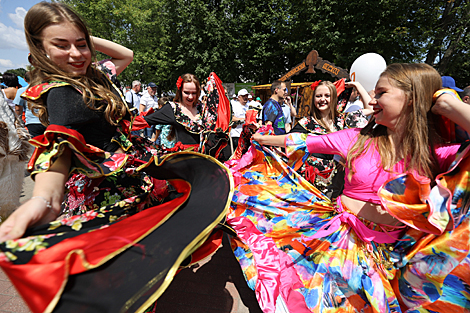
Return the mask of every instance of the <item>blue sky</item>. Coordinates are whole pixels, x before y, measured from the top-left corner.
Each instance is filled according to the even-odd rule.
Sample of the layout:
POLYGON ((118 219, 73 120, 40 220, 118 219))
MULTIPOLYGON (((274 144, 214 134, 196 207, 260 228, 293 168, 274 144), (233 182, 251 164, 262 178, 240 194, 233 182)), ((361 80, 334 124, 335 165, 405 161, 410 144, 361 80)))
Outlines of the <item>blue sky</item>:
POLYGON ((23 21, 27 11, 36 3, 40 2, 40 0, 0 0, 0 72, 2 73, 8 69, 25 68, 28 63, 27 58, 28 54, 28 50, 24 35, 23 21))

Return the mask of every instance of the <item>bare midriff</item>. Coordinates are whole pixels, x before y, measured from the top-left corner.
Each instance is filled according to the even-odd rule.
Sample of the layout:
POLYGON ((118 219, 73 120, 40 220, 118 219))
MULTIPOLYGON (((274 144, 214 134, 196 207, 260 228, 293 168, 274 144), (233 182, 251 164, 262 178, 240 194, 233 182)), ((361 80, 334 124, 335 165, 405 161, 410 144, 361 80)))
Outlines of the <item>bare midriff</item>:
POLYGON ((401 222, 392 216, 381 207, 381 205, 359 200, 343 195, 341 195, 341 200, 345 207, 346 206, 348 210, 360 217, 377 224, 382 224, 394 226, 399 226, 403 225, 401 222))

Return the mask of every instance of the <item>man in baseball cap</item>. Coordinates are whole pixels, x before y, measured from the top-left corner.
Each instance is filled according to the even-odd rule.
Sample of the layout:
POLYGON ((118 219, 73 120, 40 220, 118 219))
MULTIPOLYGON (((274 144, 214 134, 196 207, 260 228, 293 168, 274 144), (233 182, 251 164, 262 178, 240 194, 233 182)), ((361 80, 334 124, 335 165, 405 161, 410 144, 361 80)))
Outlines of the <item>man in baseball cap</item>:
POLYGON ((441 77, 442 81, 442 84, 444 88, 449 88, 453 89, 458 92, 463 92, 463 89, 456 87, 455 80, 450 76, 443 76, 441 77))
POLYGON ((240 91, 239 89, 238 96, 238 97, 243 96, 248 96, 249 93, 248 93, 247 89, 241 89, 240 91))

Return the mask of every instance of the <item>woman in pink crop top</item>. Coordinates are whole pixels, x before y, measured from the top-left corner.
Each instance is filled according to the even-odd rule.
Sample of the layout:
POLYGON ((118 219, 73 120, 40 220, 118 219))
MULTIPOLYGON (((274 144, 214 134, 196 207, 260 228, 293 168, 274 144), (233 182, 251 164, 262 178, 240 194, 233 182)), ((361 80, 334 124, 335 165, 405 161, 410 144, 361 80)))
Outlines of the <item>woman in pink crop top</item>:
POLYGON ((392 64, 381 74, 375 89, 375 95, 370 104, 374 109, 374 116, 364 129, 348 129, 320 136, 293 134, 278 136, 267 135, 268 129, 253 135, 253 148, 250 153, 250 161, 244 160, 236 168, 237 186, 227 222, 238 234, 232 241, 232 247, 250 286, 255 290, 262 309, 267 313, 286 308, 290 312, 339 312, 348 311, 401 312, 407 310, 420 310, 442 311, 443 306, 455 309, 470 307, 469 284, 455 282, 470 281, 470 275, 464 266, 470 261, 466 254, 470 251, 467 210, 459 209, 466 207, 466 171, 460 170, 469 166, 466 155, 467 149, 456 144, 443 144, 435 128, 442 115, 470 131, 470 107, 464 105, 455 94, 448 90, 441 91, 441 77, 431 66, 424 64, 392 64), (333 203, 289 168, 274 151, 264 146, 285 146, 289 156, 301 159, 305 153, 340 154, 346 161, 346 175, 344 193, 333 203))

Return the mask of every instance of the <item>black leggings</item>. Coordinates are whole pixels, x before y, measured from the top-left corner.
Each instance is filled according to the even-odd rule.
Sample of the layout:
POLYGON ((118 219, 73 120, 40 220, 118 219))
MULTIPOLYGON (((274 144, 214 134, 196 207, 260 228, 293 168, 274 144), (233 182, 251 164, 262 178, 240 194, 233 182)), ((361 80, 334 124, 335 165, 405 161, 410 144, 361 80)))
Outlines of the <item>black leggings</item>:
POLYGON ((46 129, 46 127, 41 124, 27 124, 26 127, 29 133, 32 137, 35 137, 39 135, 42 135, 46 129))

